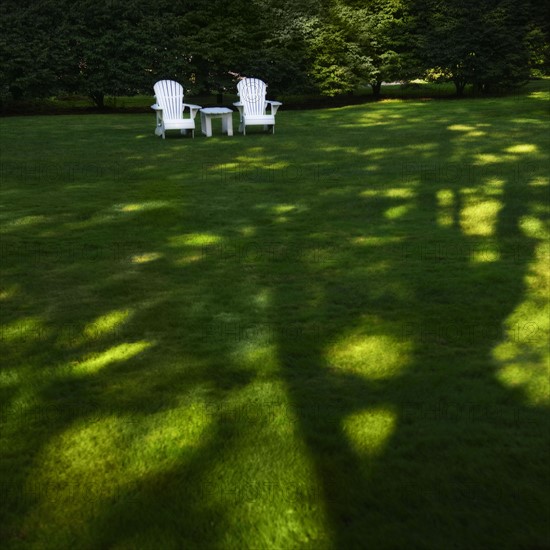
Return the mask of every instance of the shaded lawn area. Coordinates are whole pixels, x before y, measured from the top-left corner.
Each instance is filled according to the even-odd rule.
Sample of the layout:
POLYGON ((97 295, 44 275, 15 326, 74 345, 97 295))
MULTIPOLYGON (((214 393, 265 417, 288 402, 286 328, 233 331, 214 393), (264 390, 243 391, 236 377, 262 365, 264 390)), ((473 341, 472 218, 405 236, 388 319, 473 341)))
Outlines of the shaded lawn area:
MULTIPOLYGON (((0 103, 0 116, 11 116, 57 114, 80 114, 151 113, 150 106, 155 102, 154 95, 118 96, 106 96, 104 108, 98 108, 89 97, 76 95, 63 95, 65 96, 37 99, 25 99, 0 103)), ((351 94, 328 97, 317 94, 280 94, 272 90, 268 93, 269 99, 283 101, 285 110, 322 109, 340 107, 346 105, 367 103, 375 100, 370 86, 360 87, 351 94)), ((456 87, 451 83, 430 83, 421 81, 401 84, 393 83, 383 84, 381 90, 381 99, 447 99, 456 100, 456 87)), ((233 103, 239 100, 235 89, 222 94, 200 95, 192 95, 185 89, 185 102, 208 107, 224 105, 234 110, 233 103)), ((519 89, 505 92, 495 92, 492 97, 515 94, 519 97, 532 91, 547 90, 550 83, 550 77, 545 77, 539 80, 532 80, 519 89)), ((465 97, 476 95, 470 86, 464 90, 465 97)))
POLYGON ((0 536, 4 548, 316 548, 535 548, 549 545, 548 296, 548 105, 545 91, 530 95, 486 100, 388 102, 320 111, 278 113, 275 136, 251 130, 247 136, 203 138, 154 137, 154 114, 9 118, 1 120, 1 219, 0 536))

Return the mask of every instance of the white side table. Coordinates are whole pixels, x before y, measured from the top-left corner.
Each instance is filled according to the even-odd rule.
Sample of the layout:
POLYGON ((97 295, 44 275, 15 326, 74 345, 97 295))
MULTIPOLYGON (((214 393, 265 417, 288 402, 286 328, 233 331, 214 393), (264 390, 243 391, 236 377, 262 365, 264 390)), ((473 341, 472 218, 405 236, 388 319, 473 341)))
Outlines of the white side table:
POLYGON ((233 136, 232 112, 234 112, 230 109, 222 107, 215 107, 213 108, 204 108, 200 110, 201 116, 201 127, 202 133, 208 137, 212 137, 212 118, 222 118, 222 132, 227 134, 229 136, 233 136))

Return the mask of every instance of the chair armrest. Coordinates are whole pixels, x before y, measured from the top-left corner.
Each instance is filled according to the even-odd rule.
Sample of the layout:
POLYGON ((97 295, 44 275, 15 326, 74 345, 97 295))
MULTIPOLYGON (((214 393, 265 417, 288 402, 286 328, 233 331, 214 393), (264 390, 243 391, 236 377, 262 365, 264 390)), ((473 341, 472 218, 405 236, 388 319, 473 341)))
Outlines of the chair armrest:
POLYGON ((190 110, 190 114, 191 118, 195 118, 198 112, 202 107, 198 105, 190 104, 183 103, 182 105, 184 110, 187 108, 191 109, 190 110))
POLYGON ((156 111, 161 111, 162 109, 163 108, 158 105, 159 104, 153 104, 155 105, 151 105, 151 109, 155 110, 156 111))
POLYGON ((271 108, 271 114, 274 116, 276 113, 279 107, 282 106, 282 103, 278 101, 272 101, 266 100, 266 104, 269 104, 271 108))
POLYGON ((233 106, 237 107, 241 121, 243 120, 244 112, 244 106, 242 102, 240 101, 233 103, 233 106))

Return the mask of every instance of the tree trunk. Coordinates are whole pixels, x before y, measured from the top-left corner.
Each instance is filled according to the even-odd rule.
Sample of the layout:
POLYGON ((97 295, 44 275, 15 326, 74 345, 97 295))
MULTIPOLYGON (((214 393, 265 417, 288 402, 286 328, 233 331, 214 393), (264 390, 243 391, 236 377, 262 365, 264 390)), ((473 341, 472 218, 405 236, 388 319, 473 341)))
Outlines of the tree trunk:
POLYGON ((373 92, 373 97, 377 100, 380 96, 381 87, 382 83, 381 81, 377 81, 376 83, 372 84, 371 85, 373 92))
POLYGON ((456 94, 458 97, 462 97, 466 83, 464 80, 460 79, 456 79, 452 82, 454 82, 456 89, 456 94))
POLYGON ((104 99, 105 97, 103 92, 91 92, 89 95, 92 100, 98 108, 103 108, 104 106, 104 99))
POLYGON ((485 91, 484 86, 484 84, 479 82, 475 82, 473 87, 474 93, 475 95, 479 95, 483 93, 485 91))

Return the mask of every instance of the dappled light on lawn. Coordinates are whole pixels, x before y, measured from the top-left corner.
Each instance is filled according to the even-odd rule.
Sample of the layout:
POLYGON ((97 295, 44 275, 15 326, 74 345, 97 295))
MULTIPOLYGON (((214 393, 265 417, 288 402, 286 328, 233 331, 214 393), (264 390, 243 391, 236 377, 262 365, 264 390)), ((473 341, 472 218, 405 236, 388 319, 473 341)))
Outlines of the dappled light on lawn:
POLYGON ((234 434, 231 449, 220 449, 218 456, 213 459, 211 469, 205 472, 202 481, 206 492, 203 506, 227 510, 227 516, 224 521, 228 531, 238 532, 244 536, 250 532, 258 543, 277 548, 286 540, 300 541, 303 545, 310 539, 325 538, 326 511, 322 502, 323 486, 318 479, 307 446, 300 436, 298 429, 300 411, 294 411, 288 398, 285 386, 276 380, 266 381, 258 380, 239 392, 234 392, 229 399, 214 409, 221 429, 229 428, 233 421, 239 422, 241 429, 234 434))
POLYGON ((5 325, 1 325, 0 328, 2 339, 8 342, 12 341, 15 342, 20 341, 25 342, 31 340, 37 340, 48 331, 48 329, 44 322, 39 317, 28 317, 26 318, 22 318, 5 325))
POLYGON ((160 259, 163 255, 159 253, 155 252, 149 252, 133 256, 131 259, 132 263, 139 264, 143 264, 151 262, 160 259))
POLYGON ((90 357, 71 365, 71 372, 78 375, 91 375, 104 368, 114 363, 122 361, 126 361, 153 345, 149 342, 143 341, 130 343, 120 344, 98 354, 94 354, 90 357))
MULTIPOLYGON (((522 232, 528 237, 536 239, 544 239, 545 234, 547 233, 545 221, 540 217, 534 216, 522 216, 519 221, 519 226, 522 232)), ((544 247, 546 243, 542 245, 544 247)))
POLYGON ((114 310, 98 317, 86 325, 83 330, 83 338, 95 338, 107 335, 118 329, 131 318, 132 313, 132 309, 122 309, 118 310, 114 310))
POLYGON ((262 364, 262 369, 268 371, 272 371, 276 368, 278 364, 275 359, 277 350, 274 343, 275 337, 267 324, 260 323, 254 326, 244 328, 240 334, 235 334, 235 339, 238 340, 230 356, 231 360, 236 364, 249 369, 255 370, 258 364, 262 364))
POLYGON ((378 457, 384 450, 395 429, 396 424, 398 420, 398 416, 396 412, 388 408, 380 408, 378 409, 367 409, 363 411, 355 413, 344 420, 343 430, 345 434, 349 439, 354 450, 358 455, 370 459, 378 457))
POLYGON ((33 474, 28 482, 28 491, 36 493, 36 501, 25 522, 25 528, 32 532, 32 539, 37 540, 46 536, 53 545, 63 545, 63 539, 58 539, 59 533, 81 532, 87 525, 91 527, 107 507, 130 506, 138 501, 139 484, 143 476, 170 470, 177 464, 190 459, 202 447, 208 444, 212 420, 205 402, 198 400, 154 415, 140 415, 138 410, 125 416, 92 415, 88 418, 84 417, 62 433, 52 439, 35 461, 33 474))
MULTIPOLYGON (((369 334, 369 319, 365 319, 364 326, 341 338, 326 350, 326 359, 330 369, 344 373, 353 373, 367 379, 383 379, 397 376, 406 369, 409 364, 413 344, 405 339, 405 333, 402 339, 392 338, 383 334, 369 334)), ((374 327, 379 324, 380 320, 370 319, 374 327)))
POLYGON ((131 203, 115 205, 113 208, 115 211, 126 212, 124 213, 136 212, 160 208, 170 207, 172 206, 169 202, 165 201, 146 201, 141 203, 131 203))
POLYGON ((215 254, 223 244, 224 238, 218 235, 207 233, 193 233, 170 237, 168 245, 171 248, 182 249, 184 255, 175 260, 175 264, 182 266, 204 261, 210 254, 215 254))
POLYGON ((3 222, 0 229, 0 233, 6 233, 13 229, 18 229, 24 226, 32 226, 42 224, 48 222, 48 217, 41 215, 35 216, 26 216, 5 222, 3 222))
POLYGON ((218 235, 207 233, 193 233, 170 237, 170 246, 173 247, 183 247, 181 246, 189 247, 214 245, 223 241, 222 237, 218 235))
POLYGON ((401 206, 396 206, 389 209, 385 211, 384 215, 387 219, 392 220, 396 220, 406 215, 414 209, 413 205, 399 205, 401 206))
POLYGON ((408 187, 398 187, 394 188, 378 190, 374 190, 366 189, 359 194, 364 197, 380 198, 381 197, 388 198, 407 199, 411 199, 415 197, 415 193, 414 188, 408 187))
POLYGON ((465 235, 489 237, 494 234, 497 218, 499 211, 502 207, 502 203, 498 200, 484 199, 472 193, 463 197, 463 206, 461 213, 460 225, 465 235))
POLYGON ((5 287, 0 290, 0 300, 9 300, 15 297, 17 294, 20 288, 18 284, 13 284, 6 288, 5 287))
POLYGON ((381 247, 389 245, 401 243, 403 239, 399 237, 386 237, 382 236, 378 237, 370 237, 364 236, 362 237, 356 237, 351 240, 351 244, 359 246, 368 246, 381 247))
POLYGON ((436 193, 438 204, 438 222, 441 227, 451 227, 454 223, 454 214, 453 209, 455 200, 453 190, 447 189, 441 189, 436 193))
POLYGON ((505 337, 491 352, 496 365, 498 380, 506 387, 520 389, 527 403, 534 406, 550 406, 550 379, 549 375, 550 351, 548 343, 550 336, 550 306, 548 298, 548 283, 550 276, 550 243, 545 232, 538 234, 540 241, 535 250, 534 258, 525 277, 527 291, 522 301, 505 321, 505 337))
POLYGON ((524 154, 528 154, 538 152, 538 147, 534 144, 517 144, 507 148, 505 151, 509 153, 524 154))
POLYGON ((1 307, 0 431, 2 451, 0 533, 12 547, 161 548, 445 548, 452 539, 462 548, 537 545, 548 533, 546 477, 548 382, 548 178, 544 104, 526 96, 454 101, 391 101, 324 110, 280 111, 276 135, 253 133, 226 138, 154 138, 154 120, 144 115, 4 118, 0 139, 6 163, 0 193, 3 225, 1 307), (58 167, 42 166, 43 159, 60 158, 58 167))

